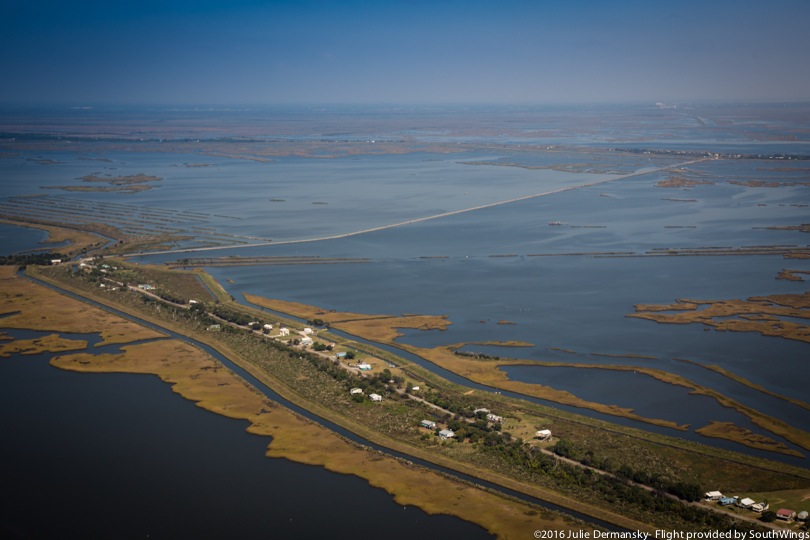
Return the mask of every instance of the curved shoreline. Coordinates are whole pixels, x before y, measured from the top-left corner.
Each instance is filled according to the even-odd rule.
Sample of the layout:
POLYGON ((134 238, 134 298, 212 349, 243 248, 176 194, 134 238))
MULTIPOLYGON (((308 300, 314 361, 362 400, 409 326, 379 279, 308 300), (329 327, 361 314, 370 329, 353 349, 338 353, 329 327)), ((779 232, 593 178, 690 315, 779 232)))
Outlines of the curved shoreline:
MULTIPOLYGON (((528 489, 525 485, 505 477, 496 477, 492 475, 480 475, 481 471, 474 468, 467 468, 461 467, 460 472, 475 476, 482 477, 486 480, 502 485, 508 489, 514 490, 542 500, 550 500, 554 504, 561 505, 577 512, 583 512, 597 519, 602 519, 609 523, 618 523, 628 529, 647 528, 644 524, 605 511, 600 509, 592 508, 577 501, 546 492, 541 488, 528 489)), ((396 451, 408 453, 433 462, 442 467, 459 470, 458 463, 425 454, 421 455, 409 446, 403 446, 393 441, 381 439, 371 431, 357 424, 344 427, 371 441, 396 451)), ((540 519, 545 520, 533 528, 544 528, 581 529, 582 523, 572 523, 560 518, 554 518, 549 521, 549 514, 543 511, 540 515, 535 515, 533 519, 540 519)), ((272 381, 273 377, 268 374, 260 372, 249 364, 245 362, 242 368, 246 370, 264 383, 281 390, 280 395, 288 399, 297 400, 295 396, 284 390, 284 386, 278 381, 272 381)), ((340 425, 345 424, 346 419, 337 418, 335 414, 315 404, 307 403, 306 408, 310 410, 315 414, 340 425)), ((235 352, 229 350, 220 343, 209 342, 205 345, 212 347, 222 354, 228 357, 239 357, 235 352)), ((421 503, 413 501, 406 503, 418 505, 426 511, 437 513, 435 503, 426 507, 421 503)), ((269 453, 276 457, 285 457, 295 459, 296 451, 289 455, 285 454, 275 453, 271 445, 269 453)), ((476 514, 463 518, 480 524, 479 518, 487 515, 487 511, 482 514, 476 514)), ((397 495, 397 489, 389 485, 385 486, 379 485, 395 496, 397 495)), ((318 464, 325 465, 325 463, 318 463, 315 459, 316 454, 308 454, 312 464, 318 464)), ((310 444, 309 436, 304 436, 301 440, 303 445, 310 444)), ((500 519, 493 518, 497 527, 504 527, 500 519)), ((355 474, 354 472, 345 470, 339 467, 336 472, 355 474)), ((455 504, 453 508, 440 512, 458 515, 454 512, 455 504)), ((323 449, 324 456, 332 451, 331 447, 327 447, 323 449)), ((83 367, 84 365, 76 362, 73 367, 83 367)), ((402 484, 401 489, 409 483, 399 480, 402 484)), ((524 535, 526 530, 535 530, 533 529, 523 529, 520 536, 524 535)), ((504 536, 518 536, 513 530, 513 533, 504 536)), ((142 314, 129 314, 141 318, 142 314)), ((525 515, 527 511, 521 511, 519 515, 525 515)), ((86 362, 88 358, 77 357, 86 362)), ((148 321, 152 324, 156 324, 156 321, 148 321)), ((526 504, 514 502, 520 506, 526 504)), ((290 413, 296 416, 298 413, 290 413)), ((396 481, 394 485, 400 485, 396 481)), ((500 493, 497 497, 503 497, 500 493)), ((88 370, 93 370, 92 366, 88 370)), ((297 396, 299 401, 301 396, 297 396)), ((405 493, 409 493, 406 488, 405 493)))
MULTIPOLYGON (((203 337, 202 341, 210 345, 213 345, 221 351, 219 352, 226 352, 227 346, 223 343, 221 339, 214 334, 207 334, 199 335, 195 333, 194 335, 198 337, 203 337), (221 348, 225 346, 225 349, 221 348)), ((318 408, 323 409, 322 405, 315 404, 308 400, 309 399, 302 395, 297 395, 292 398, 301 401, 302 397, 307 403, 307 408, 315 411, 319 416, 328 417, 328 415, 339 416, 336 412, 330 410, 326 410, 323 416, 318 408), (309 406, 312 405, 312 407, 309 406)), ((660 450, 666 453, 670 453, 673 449, 681 458, 685 458, 688 456, 682 455, 687 448, 682 448, 676 443, 672 446, 672 450, 668 450, 662 447, 657 449, 656 451, 660 450)), ((102 302, 107 302, 106 295, 99 296, 95 289, 89 289, 85 291, 83 290, 87 288, 86 286, 81 286, 82 290, 84 291, 83 295, 89 292, 91 296, 100 298, 102 302)), ((519 486, 517 489, 521 489, 520 485, 521 487, 526 485, 503 477, 499 475, 494 481, 503 485, 505 485, 502 480, 505 480, 507 482, 511 482, 519 486)), ((781 479, 777 480, 776 476, 779 475, 775 473, 776 469, 770 469, 770 465, 764 464, 763 472, 769 470, 773 471, 769 478, 773 475, 772 481, 782 482, 786 479, 781 479)), ((728 467, 734 467, 737 465, 730 465, 736 463, 743 464, 743 462, 735 462, 735 459, 739 459, 739 457, 729 456, 729 458, 722 458, 721 461, 726 460, 728 467)), ((706 449, 702 450, 695 448, 694 457, 688 459, 698 458, 699 455, 705 455, 707 458, 710 454, 706 453, 706 449)), ((392 319, 388 317, 372 317, 366 316, 360 319, 364 322, 371 320, 381 320, 392 319)), ((479 477, 485 476, 480 468, 472 468, 472 474, 479 477)), ((142 317, 142 310, 136 308, 132 307, 128 308, 124 307, 124 311, 128 312, 134 309, 138 312, 138 317, 142 317)), ((453 460, 448 461, 450 468, 459 469, 458 462, 453 460)), ((381 443, 389 447, 392 446, 388 443, 392 441, 385 436, 382 436, 383 440, 389 441, 381 443)), ((344 418, 342 419, 338 418, 337 422, 342 425, 345 425, 345 423, 348 419, 344 418)), ((354 425, 361 430, 369 431, 368 429, 361 425, 355 423, 354 425)), ((406 452, 413 453, 413 447, 406 445, 406 452)), ((285 386, 278 387, 285 391, 289 390, 294 392, 296 391, 292 389, 292 385, 288 390, 285 386)), ((437 462, 435 453, 432 457, 428 458, 430 461, 437 462)), ((573 502, 576 504, 582 505, 583 508, 587 508, 589 506, 575 501, 573 502)), ((600 429, 595 426, 591 426, 589 421, 587 422, 590 429, 600 429)), ((145 317, 148 321, 153 319, 153 315, 149 315, 145 317)), ((273 379, 273 375, 265 374, 263 376, 273 379)), ((357 314, 352 314, 351 318, 357 320, 357 314)), ((798 475, 795 478, 804 477, 804 473, 803 472, 798 475)), ((666 442, 662 442, 658 444, 660 445, 667 446, 666 442)), ((596 510, 599 512, 603 511, 600 507, 598 510, 593 508, 590 510, 596 510)), ((135 298, 127 301, 128 305, 133 300, 138 300, 135 298)), ((348 427, 353 431, 358 431, 353 427, 348 427)), ((254 369, 259 370, 261 368, 257 365, 254 369)), ((250 365, 244 365, 245 368, 253 369, 248 366, 250 365)), ((637 528, 631 524, 628 528, 637 528)), ((162 318, 161 318, 161 324, 166 321, 162 318)), ((602 429, 607 429, 610 431, 605 425, 602 429)), ((543 489, 538 487, 538 488, 542 493, 543 489)), ((169 323, 170 328, 174 324, 169 323)), ((366 433, 362 433, 362 436, 366 436, 366 433)), ((541 498, 548 498, 541 495, 541 498)), ((141 302, 137 302, 138 306, 141 302)), ((504 406, 503 402, 500 406, 504 406)), ((437 459, 445 459, 440 457, 437 459)), ((793 475, 789 478, 794 478, 793 475)), ((55 272, 59 270, 54 269, 55 272)), ((116 305, 122 305, 117 303, 116 303, 116 305)), ((638 441, 644 440, 643 438, 638 441)), ((412 315, 407 317, 413 317, 412 315)), ((618 430, 616 433, 620 433, 618 430)), ((713 455, 716 452, 712 452, 713 455)), ((789 480, 792 482, 794 480, 789 480)), ((230 356, 230 353, 227 355, 230 356)), ((393 442, 396 444, 396 441, 393 442)), ((441 317, 438 319, 442 319, 441 317)), ((754 460, 755 462, 758 460, 754 460)), ((584 430, 587 431, 588 429, 584 430)), ((261 317, 261 315, 258 316, 261 317)), ((532 408, 532 406, 529 407, 532 408)))

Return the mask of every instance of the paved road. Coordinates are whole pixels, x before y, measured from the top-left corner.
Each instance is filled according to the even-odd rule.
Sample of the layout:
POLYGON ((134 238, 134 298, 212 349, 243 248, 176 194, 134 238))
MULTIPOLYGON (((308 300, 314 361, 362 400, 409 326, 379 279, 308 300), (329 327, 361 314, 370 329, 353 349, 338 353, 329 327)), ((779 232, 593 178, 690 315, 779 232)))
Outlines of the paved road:
MULTIPOLYGON (((729 511, 724 508, 714 504, 708 505, 701 502, 686 502, 671 494, 662 493, 666 496, 675 500, 737 519, 764 527, 776 530, 783 530, 777 524, 761 522, 757 516, 743 515, 729 511)), ((622 479, 638 487, 651 492, 660 491, 653 487, 635 482, 606 471, 586 465, 578 461, 560 456, 545 448, 539 448, 541 452, 567 464, 589 470, 596 474, 622 479)), ((429 402, 420 396, 397 389, 397 393, 419 402, 440 413, 455 417, 455 413, 429 402)), ((255 334, 268 339, 278 340, 277 337, 267 335, 261 330, 254 330, 246 326, 242 326, 219 317, 207 311, 208 316, 233 327, 251 331, 255 334)), ((148 291, 137 287, 129 286, 130 290, 152 298, 158 301, 180 308, 189 309, 191 305, 178 304, 162 298, 148 291)), ((307 352, 317 355, 334 362, 334 356, 329 352, 315 351, 309 348, 307 352)), ((342 363, 336 362, 344 369, 355 372, 363 376, 369 376, 365 373, 342 363)), ((120 286, 124 286, 124 284, 105 278, 109 282, 115 283, 120 286)), ((476 419, 462 418, 469 423, 473 423, 476 419)), ((302 349, 307 349, 303 346, 290 346, 302 349)), ((376 360, 385 361, 378 358, 376 360)))

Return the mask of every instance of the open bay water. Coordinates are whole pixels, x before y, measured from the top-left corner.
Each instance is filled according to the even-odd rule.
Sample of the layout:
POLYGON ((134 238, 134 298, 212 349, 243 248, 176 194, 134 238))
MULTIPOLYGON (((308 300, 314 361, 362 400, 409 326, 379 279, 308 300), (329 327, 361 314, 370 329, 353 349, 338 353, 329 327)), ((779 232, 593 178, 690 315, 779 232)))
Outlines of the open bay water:
MULTIPOLYGON (((209 268, 237 299, 247 293, 307 303, 329 309, 377 314, 419 313, 448 315, 453 324, 445 332, 406 331, 402 341, 425 347, 463 342, 520 340, 534 346, 515 348, 477 346, 469 348, 497 356, 590 363, 615 363, 652 367, 681 375, 800 428, 810 428, 806 410, 764 394, 681 359, 720 366, 774 392, 802 400, 806 392, 800 375, 807 348, 806 343, 748 333, 717 332, 701 325, 666 325, 628 317, 636 304, 673 303, 679 298, 717 300, 776 294, 803 294, 806 283, 774 279, 783 268, 810 271, 809 261, 767 255, 678 257, 655 255, 672 248, 738 248, 761 245, 807 245, 805 233, 766 227, 802 223, 807 215, 802 187, 770 188, 723 184, 700 185, 686 191, 654 187, 662 175, 652 174, 343 239, 320 242, 224 251, 223 255, 285 255, 368 258, 368 264, 342 264, 209 268), (596 253, 615 252, 632 256, 605 256, 596 253), (548 226, 551 219, 563 221, 562 226, 548 226), (684 197, 695 202, 669 200, 684 197)), ((660 382, 651 380, 646 390, 627 394, 628 406, 649 417, 684 421, 669 401, 648 400, 660 382)), ((729 415, 716 401, 683 395, 693 429, 729 415)), ((610 376, 601 371, 589 377, 585 398, 612 404, 610 376)), ((542 382, 543 367, 534 374, 513 372, 520 381, 542 382)), ((735 413, 737 425, 762 432, 735 413)), ((558 388, 568 389, 558 378, 558 388)))
MULTIPOLYGON (((104 153, 103 161, 61 152, 49 152, 34 162, 22 156, 0 161, 0 176, 5 182, 3 193, 5 197, 28 197, 33 194, 58 200, 57 205, 70 205, 79 200, 102 205, 125 205, 132 216, 154 226, 178 227, 186 230, 215 229, 225 242, 228 235, 285 241, 337 235, 435 215, 607 178, 604 174, 575 173, 507 166, 481 166, 465 164, 466 160, 498 158, 498 155, 460 153, 448 155, 418 154, 311 159, 287 157, 261 161, 231 159, 205 155, 162 153, 104 153), (106 187, 105 183, 85 183, 80 178, 89 175, 104 177, 132 176, 138 173, 163 179, 150 183, 151 189, 134 193, 63 191, 59 186, 106 187), (184 213, 168 222, 151 217, 154 210, 184 213)), ((67 219, 81 219, 75 215, 68 215, 67 219)), ((192 240, 180 246, 196 245, 192 240)), ((10 202, 4 199, 1 209, 10 202)))
POLYGON ((40 248, 44 250, 54 249, 49 246, 42 245, 42 242, 46 240, 48 235, 45 231, 28 227, 23 227, 0 223, 0 246, 2 246, 2 255, 9 255, 40 248))
POLYGON ((384 534, 393 538, 492 537, 479 527, 445 515, 429 516, 417 508, 397 506, 391 496, 362 479, 263 455, 270 438, 245 433, 246 424, 206 412, 178 395, 155 376, 73 373, 48 366, 49 354, 0 358, 0 425, 5 443, 0 446, 3 480, 4 505, 0 515, 0 530, 5 538, 45 538, 81 536, 87 538, 305 538, 384 534))
MULTIPOLYGON (((677 298, 722 299, 807 291, 806 283, 773 279, 782 268, 810 271, 810 261, 772 256, 650 257, 648 253, 667 249, 774 245, 807 246, 807 233, 785 229, 809 221, 805 161, 706 160, 677 170, 653 172, 533 199, 330 241, 149 257, 141 260, 159 262, 186 256, 261 255, 369 258, 369 264, 292 265, 210 269, 238 300, 243 292, 310 303, 330 309, 376 313, 446 313, 453 323, 446 332, 408 332, 401 340, 423 346, 472 341, 517 339, 534 344, 528 348, 474 347, 497 356, 647 366, 672 371, 807 430, 807 412, 684 360, 719 365, 775 392, 802 399, 807 343, 740 333, 718 332, 695 325, 663 325, 626 317, 637 303, 673 303, 677 298), (656 183, 680 175, 710 183, 676 188, 659 188, 656 183), (731 183, 753 179, 779 183, 780 187, 731 183), (594 252, 623 252, 627 258, 603 257, 594 252)), ((343 234, 601 180, 692 159, 669 155, 582 151, 585 147, 757 153, 808 153, 805 110, 778 106, 778 121, 764 124, 749 120, 751 108, 708 107, 703 110, 657 110, 650 106, 640 109, 621 107, 575 111, 553 108, 495 114, 505 123, 490 134, 493 111, 466 111, 451 118, 473 128, 464 130, 403 127, 395 132, 426 142, 487 142, 488 148, 475 151, 325 158, 232 159, 200 153, 155 152, 39 153, 0 160, 5 195, 45 194, 49 197, 128 205, 129 209, 174 209, 206 216, 180 225, 212 229, 221 234, 252 236, 280 242, 343 234), (135 194, 66 192, 40 189, 41 185, 81 184, 75 179, 92 173, 156 175, 164 179, 156 188, 135 194), (561 149, 517 149, 523 144, 569 145, 561 149), (797 134, 798 141, 779 141, 772 135, 783 131, 797 134)), ((592 375, 573 382, 580 370, 571 370, 572 375, 555 379, 560 387, 569 380, 591 399, 612 401, 612 386, 622 381, 592 375)), ((676 416, 672 406, 647 399, 661 383, 654 381, 628 397, 629 405, 652 417, 676 416)), ((695 428, 723 415, 717 406, 702 400, 693 410, 695 428)), ((340 118, 340 138, 357 136, 349 125, 357 111, 340 118)), ((327 131, 295 132, 303 140, 320 140, 327 131)), ((519 376, 542 380, 545 367, 519 376)), ((437 118, 435 110, 414 118, 437 118)))
MULTIPOLYGON (((801 284, 774 280, 773 257, 749 257, 741 267, 735 257, 700 257, 594 258, 584 257, 464 258, 455 257, 446 259, 379 260, 366 264, 344 265, 329 264, 208 269, 239 300, 244 292, 312 304, 328 309, 374 314, 424 313, 448 316, 452 324, 444 331, 406 331, 402 341, 424 348, 452 343, 517 340, 533 344, 529 347, 502 347, 471 345, 467 349, 496 356, 583 363, 635 365, 665 370, 718 390, 745 404, 805 429, 809 427, 806 411, 679 359, 689 359, 702 364, 715 364, 779 394, 805 400, 806 392, 800 372, 807 352, 805 343, 747 333, 707 331, 702 325, 667 325, 627 317, 635 303, 673 302, 678 296, 702 299, 746 297, 751 294, 802 291, 801 284)), ((650 402, 646 398, 661 383, 650 378, 648 391, 628 393, 622 405, 637 409, 644 416, 682 421, 669 402, 650 402)), ((600 370, 588 376, 589 391, 580 397, 603 403, 613 403, 609 372, 600 370)), ((696 428, 728 415, 718 403, 697 398, 702 404, 688 420, 696 428)), ((536 374, 514 378, 543 384, 541 367, 536 374)), ((571 373, 572 380, 584 375, 582 370, 571 373)), ((683 394, 685 403, 695 397, 683 394)))

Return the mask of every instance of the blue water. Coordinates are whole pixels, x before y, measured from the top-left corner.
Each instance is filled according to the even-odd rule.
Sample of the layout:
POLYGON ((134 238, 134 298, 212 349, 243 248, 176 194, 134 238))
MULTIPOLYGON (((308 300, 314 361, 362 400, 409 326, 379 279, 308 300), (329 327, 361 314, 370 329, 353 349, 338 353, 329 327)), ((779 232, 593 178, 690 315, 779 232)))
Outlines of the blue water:
POLYGON ((16 226, 0 223, 0 254, 5 255, 15 254, 34 249, 52 249, 41 244, 47 239, 48 233, 34 228, 16 226))
MULTIPOLYGON (((751 153, 766 152, 809 153, 806 107, 777 105, 658 110, 652 107, 486 109, 398 111, 404 118, 382 136, 459 143, 451 152, 347 156, 336 158, 281 157, 266 161, 231 159, 200 153, 125 152, 119 148, 98 152, 31 152, 0 160, 0 176, 4 181, 0 209, 35 203, 22 195, 39 194, 37 204, 84 205, 81 213, 150 228, 157 223, 192 237, 180 246, 297 241, 336 236, 576 186, 571 190, 333 240, 139 258, 154 263, 194 256, 278 256, 361 257, 369 263, 211 268, 210 272, 238 299, 249 293, 352 312, 446 314, 453 323, 445 332, 408 331, 401 341, 424 347, 464 342, 518 339, 533 344, 526 348, 477 347, 486 353, 509 357, 589 363, 618 363, 663 369, 718 390, 743 403, 809 431, 810 417, 804 410, 737 383, 683 359, 707 365, 716 364, 774 392, 807 400, 800 373, 808 354, 806 343, 745 333, 720 332, 697 325, 666 325, 629 317, 636 304, 671 303, 680 298, 711 300, 807 292, 807 283, 774 279, 784 269, 810 271, 810 260, 767 256, 660 256, 669 249, 782 245, 808 247, 808 233, 784 228, 810 222, 807 161, 747 160, 709 160, 657 171, 693 158, 606 151, 616 147, 751 153), (76 179, 86 174, 139 174, 163 177, 153 189, 139 193, 73 193, 40 188, 82 183, 76 179), (658 188, 658 182, 682 175, 709 183, 680 188, 658 188), (778 183, 781 187, 740 185, 751 180, 778 183), (470 142, 487 142, 488 147, 472 151, 470 142), (778 140, 789 131, 795 141, 778 140), (647 174, 618 178, 637 170, 647 174)), ((296 140, 366 140, 373 111, 324 112, 330 120, 323 129, 311 129, 309 114, 284 111, 282 128, 246 113, 227 122, 216 114, 210 120, 229 135, 249 126, 252 136, 296 140)), ((647 381, 644 390, 619 396, 642 415, 701 425, 726 416, 715 403, 678 394, 659 402, 651 398, 661 383, 647 381), (671 404, 684 403, 683 413, 671 404)), ((615 402, 614 388, 579 370, 557 381, 596 401, 615 402)), ((517 370, 511 376, 529 381, 536 373, 517 370)), ((182 123, 186 116, 178 114, 178 133, 187 136, 182 123)))
POLYGON ((365 480, 283 460, 263 457, 270 439, 246 433, 246 423, 208 413, 171 391, 170 387, 156 377, 121 374, 79 374, 55 369, 47 364, 48 354, 0 359, 0 425, 5 443, 0 446, 0 462, 4 463, 2 489, 4 504, 0 513, 0 530, 6 538, 48 538, 68 536, 130 538, 310 538, 352 534, 372 536, 385 526, 391 538, 491 537, 481 528, 448 516, 429 516, 417 508, 398 505, 382 490, 370 487, 365 480))

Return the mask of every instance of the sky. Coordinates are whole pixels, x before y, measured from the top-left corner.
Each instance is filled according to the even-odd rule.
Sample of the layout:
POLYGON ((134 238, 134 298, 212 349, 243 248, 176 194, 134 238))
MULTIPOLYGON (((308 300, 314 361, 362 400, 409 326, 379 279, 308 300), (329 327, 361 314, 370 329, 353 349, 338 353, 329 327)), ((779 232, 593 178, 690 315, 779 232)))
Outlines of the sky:
POLYGON ((0 105, 203 104, 211 105, 336 104, 480 104, 742 101, 810 101, 810 2, 803 0, 556 0, 401 0, 280 1, 264 0, 1 0, 0 5, 0 105))

